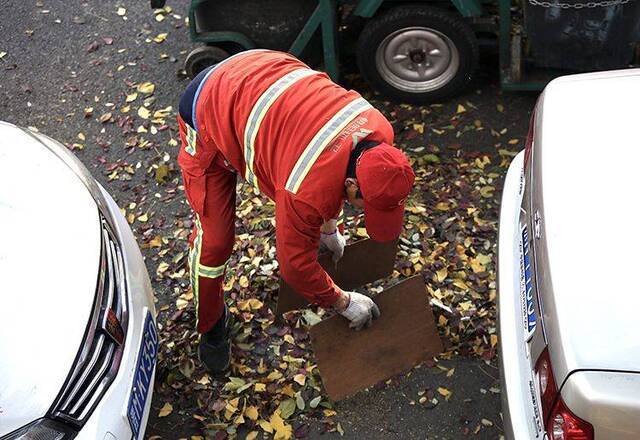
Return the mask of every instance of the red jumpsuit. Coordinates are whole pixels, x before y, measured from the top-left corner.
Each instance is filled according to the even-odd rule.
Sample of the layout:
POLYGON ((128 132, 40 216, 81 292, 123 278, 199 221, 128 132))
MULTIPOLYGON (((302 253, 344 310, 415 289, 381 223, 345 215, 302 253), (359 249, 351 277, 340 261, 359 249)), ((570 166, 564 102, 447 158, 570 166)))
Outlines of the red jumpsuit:
POLYGON ((393 130, 387 119, 356 92, 343 89, 331 81, 326 74, 314 71, 291 55, 274 51, 256 50, 241 53, 221 63, 208 73, 194 100, 193 128, 179 117, 180 135, 182 143, 178 158, 182 170, 187 198, 196 215, 190 254, 191 280, 198 307, 198 332, 205 333, 216 323, 223 311, 222 283, 225 268, 234 244, 236 180, 238 174, 276 203, 276 247, 281 276, 311 302, 324 306, 333 305, 340 291, 317 261, 321 224, 337 217, 344 201, 346 172, 351 150, 362 138, 393 144, 393 130))

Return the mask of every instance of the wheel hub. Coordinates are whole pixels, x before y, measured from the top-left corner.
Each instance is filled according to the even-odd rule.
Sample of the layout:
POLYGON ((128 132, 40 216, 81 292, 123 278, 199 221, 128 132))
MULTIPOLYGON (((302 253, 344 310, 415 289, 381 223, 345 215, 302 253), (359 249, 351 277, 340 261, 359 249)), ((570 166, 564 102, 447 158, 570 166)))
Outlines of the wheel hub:
POLYGON ((422 93, 437 89, 449 82, 456 74, 459 64, 459 52, 449 37, 433 29, 424 27, 411 27, 398 30, 386 37, 377 49, 376 58, 376 67, 384 79, 397 88, 406 91, 416 93, 422 93))
POLYGON ((419 64, 425 62, 425 61, 427 57, 426 52, 418 49, 418 50, 415 49, 410 51, 409 56, 413 64, 419 64))

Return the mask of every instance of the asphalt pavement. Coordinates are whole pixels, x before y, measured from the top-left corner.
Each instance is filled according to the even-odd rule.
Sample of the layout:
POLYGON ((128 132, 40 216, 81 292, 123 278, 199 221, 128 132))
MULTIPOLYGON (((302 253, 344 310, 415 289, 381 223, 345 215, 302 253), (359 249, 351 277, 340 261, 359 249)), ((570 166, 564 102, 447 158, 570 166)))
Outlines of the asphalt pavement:
MULTIPOLYGON (((187 81, 182 73, 182 62, 192 46, 185 21, 187 1, 170 1, 173 12, 158 19, 145 1, 71 2, 63 0, 4 0, 0 13, 0 119, 23 126, 32 127, 68 145, 126 212, 139 218, 147 211, 158 211, 152 226, 170 236, 176 224, 188 217, 189 210, 176 186, 163 187, 158 177, 158 168, 177 179, 175 113, 178 98, 187 81), (154 85, 152 109, 159 110, 172 106, 165 123, 153 130, 140 119, 135 103, 150 97, 139 91, 126 113, 127 100, 136 90, 135 85, 146 82, 154 85)), ((299 434, 314 438, 343 435, 347 438, 455 439, 460 438, 496 439, 501 435, 499 374, 495 357, 488 361, 477 357, 455 355, 439 362, 442 368, 423 366, 380 387, 373 388, 336 405, 336 423, 327 434, 322 422, 309 421, 310 431, 299 434), (436 393, 438 404, 420 402, 422 397, 440 388, 444 387, 452 393, 447 399, 436 393)), ((517 149, 526 133, 529 113, 535 101, 535 95, 502 94, 497 83, 496 58, 486 57, 478 78, 466 94, 443 105, 454 113, 460 102, 486 126, 509 129, 510 137, 520 140, 517 149)), ((155 396, 147 435, 170 439, 201 435, 187 407, 174 406, 175 417, 158 418, 157 413, 165 400, 155 396)), ((453 131, 438 137, 427 129, 411 142, 456 147, 450 154, 460 151, 476 151, 495 155, 495 141, 487 131, 466 133, 460 137, 453 131)), ((172 303, 175 285, 153 277, 159 268, 150 248, 144 248, 159 304, 172 303)), ((141 220, 132 225, 138 239, 147 243, 149 225, 141 220)), ((355 78, 364 93, 371 93, 355 78)))

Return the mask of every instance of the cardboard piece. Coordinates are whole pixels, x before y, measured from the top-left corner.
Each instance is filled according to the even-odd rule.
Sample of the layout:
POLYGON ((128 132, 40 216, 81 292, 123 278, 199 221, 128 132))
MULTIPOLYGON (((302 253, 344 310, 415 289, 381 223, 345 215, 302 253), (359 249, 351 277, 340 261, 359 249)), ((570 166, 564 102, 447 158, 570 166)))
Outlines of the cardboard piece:
MULTIPOLYGON (((333 262, 331 253, 321 253, 318 258, 320 264, 332 278, 337 285, 346 290, 351 290, 355 288, 388 276, 393 272, 397 250, 397 241, 382 243, 376 242, 370 239, 364 239, 346 246, 343 256, 336 266, 333 262), (366 270, 362 269, 366 263, 366 270)), ((308 303, 306 299, 281 279, 280 284, 276 314, 279 317, 286 312, 306 307, 308 303)))
POLYGON ((354 331, 348 327, 348 322, 344 317, 336 315, 313 326, 310 330, 312 345, 324 386, 330 398, 334 401, 340 400, 390 377, 407 371, 419 363, 442 352, 443 348, 429 303, 425 285, 421 274, 403 281, 380 293, 374 299, 382 314, 370 328, 354 331))

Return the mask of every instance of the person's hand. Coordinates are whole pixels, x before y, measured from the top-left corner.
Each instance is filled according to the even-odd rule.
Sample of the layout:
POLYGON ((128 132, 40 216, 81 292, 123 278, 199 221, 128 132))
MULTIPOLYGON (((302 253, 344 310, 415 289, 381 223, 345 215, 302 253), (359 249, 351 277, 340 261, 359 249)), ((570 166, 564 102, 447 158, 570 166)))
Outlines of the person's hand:
POLYGON ((343 310, 339 310, 339 313, 350 321, 350 327, 354 329, 359 330, 366 326, 367 327, 371 326, 372 320, 377 318, 381 315, 378 307, 371 298, 356 292, 343 292, 344 295, 348 296, 348 302, 346 306, 343 310))
POLYGON ((321 233, 320 237, 321 245, 322 246, 332 252, 333 258, 334 264, 341 259, 344 253, 344 249, 346 242, 345 238, 344 238, 337 228, 333 233, 321 233))

